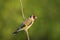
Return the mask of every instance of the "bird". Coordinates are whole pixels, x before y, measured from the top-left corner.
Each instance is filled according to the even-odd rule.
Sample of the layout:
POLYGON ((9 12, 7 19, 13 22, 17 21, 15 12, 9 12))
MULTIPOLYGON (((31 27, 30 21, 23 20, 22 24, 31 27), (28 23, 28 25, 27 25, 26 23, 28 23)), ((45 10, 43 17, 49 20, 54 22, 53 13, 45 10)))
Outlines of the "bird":
POLYGON ((18 35, 16 34, 23 30, 27 30, 31 27, 35 20, 36 19, 38 18, 34 15, 30 15, 32 16, 28 16, 30 17, 26 19, 19 27, 20 28, 16 28, 18 29, 14 32, 13 33, 14 35, 18 35))

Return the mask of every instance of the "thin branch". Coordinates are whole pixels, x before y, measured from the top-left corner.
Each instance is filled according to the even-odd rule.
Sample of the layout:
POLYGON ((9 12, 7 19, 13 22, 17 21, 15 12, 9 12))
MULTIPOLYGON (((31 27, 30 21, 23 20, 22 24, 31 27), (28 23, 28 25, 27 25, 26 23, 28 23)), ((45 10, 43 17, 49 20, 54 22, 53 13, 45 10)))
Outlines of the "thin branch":
POLYGON ((25 30, 28 40, 30 40, 28 30, 25 30))
POLYGON ((22 0, 20 0, 21 7, 22 13, 22 17, 25 19, 23 7, 22 2, 22 0))

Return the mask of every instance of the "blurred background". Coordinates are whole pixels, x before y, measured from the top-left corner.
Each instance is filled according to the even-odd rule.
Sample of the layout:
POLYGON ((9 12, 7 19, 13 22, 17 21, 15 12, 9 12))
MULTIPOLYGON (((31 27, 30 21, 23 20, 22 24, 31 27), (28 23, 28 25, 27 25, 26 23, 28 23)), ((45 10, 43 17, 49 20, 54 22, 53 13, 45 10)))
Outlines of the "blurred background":
MULTIPOLYGON (((26 17, 27 18, 34 13, 38 18, 37 18, 35 22, 29 30, 30 39, 33 40, 60 40, 60 0, 22 0, 24 9, 24 13, 26 17)), ((12 34, 20 25, 24 20, 22 16, 22 14, 21 10, 20 1, 18 0, 0 0, 0 40, 27 40, 26 33, 23 31, 20 32, 15 36, 12 34)))

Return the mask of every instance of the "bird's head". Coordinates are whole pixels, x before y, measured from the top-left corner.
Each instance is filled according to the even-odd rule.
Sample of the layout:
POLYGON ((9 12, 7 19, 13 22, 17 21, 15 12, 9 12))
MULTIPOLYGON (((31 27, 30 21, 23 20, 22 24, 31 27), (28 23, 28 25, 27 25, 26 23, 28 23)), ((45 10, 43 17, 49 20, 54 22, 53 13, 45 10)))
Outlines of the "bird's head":
POLYGON ((37 19, 38 18, 34 15, 32 15, 29 17, 33 20, 37 19))

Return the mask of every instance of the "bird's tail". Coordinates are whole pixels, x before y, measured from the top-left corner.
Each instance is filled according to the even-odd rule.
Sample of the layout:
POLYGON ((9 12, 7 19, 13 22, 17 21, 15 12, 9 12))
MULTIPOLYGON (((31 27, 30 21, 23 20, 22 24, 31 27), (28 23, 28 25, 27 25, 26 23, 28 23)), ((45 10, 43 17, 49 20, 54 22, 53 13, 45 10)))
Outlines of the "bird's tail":
POLYGON ((19 32, 20 31, 22 30, 19 28, 14 32, 13 31, 13 35, 17 35, 19 32))
POLYGON ((17 35, 18 32, 16 30, 13 34, 13 35, 17 35))
POLYGON ((13 34, 13 35, 17 35, 21 30, 19 27, 13 34))

